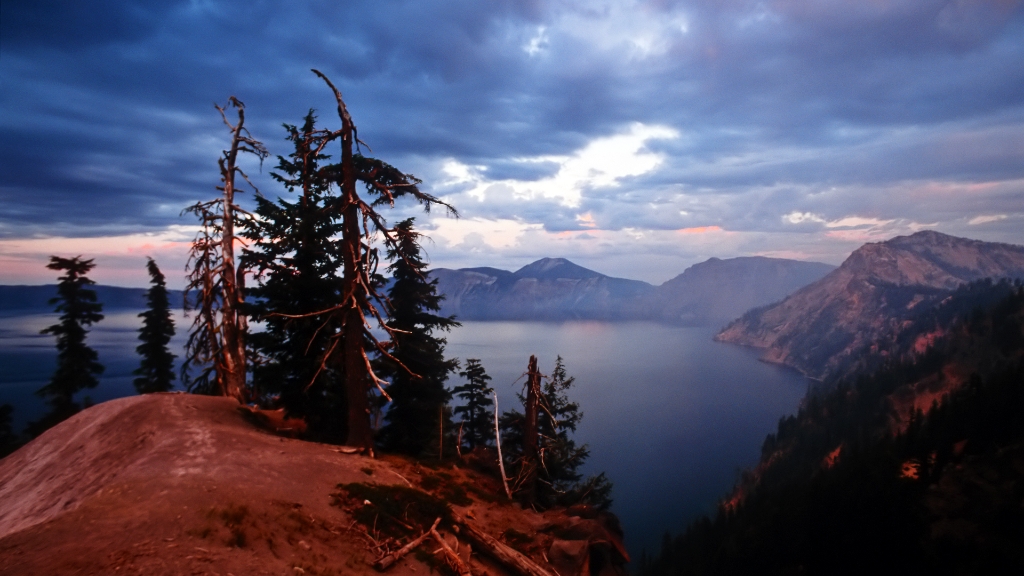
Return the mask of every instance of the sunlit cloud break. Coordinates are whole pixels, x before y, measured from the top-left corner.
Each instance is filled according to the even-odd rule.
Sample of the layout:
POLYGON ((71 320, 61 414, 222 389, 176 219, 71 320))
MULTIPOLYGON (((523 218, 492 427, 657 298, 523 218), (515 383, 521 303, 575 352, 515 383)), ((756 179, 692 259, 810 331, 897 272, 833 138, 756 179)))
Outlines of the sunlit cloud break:
POLYGON ((514 159, 521 163, 555 163, 559 168, 554 175, 534 181, 512 179, 492 180, 486 177, 486 168, 481 166, 469 166, 453 159, 447 160, 442 169, 448 178, 444 185, 468 185, 465 193, 481 201, 485 200, 490 191, 511 191, 514 198, 524 200, 543 198, 553 199, 566 206, 578 207, 586 189, 619 186, 623 179, 651 173, 665 161, 665 155, 647 149, 647 143, 653 140, 676 139, 680 135, 677 130, 664 126, 633 123, 627 133, 595 139, 569 156, 542 156, 514 159))

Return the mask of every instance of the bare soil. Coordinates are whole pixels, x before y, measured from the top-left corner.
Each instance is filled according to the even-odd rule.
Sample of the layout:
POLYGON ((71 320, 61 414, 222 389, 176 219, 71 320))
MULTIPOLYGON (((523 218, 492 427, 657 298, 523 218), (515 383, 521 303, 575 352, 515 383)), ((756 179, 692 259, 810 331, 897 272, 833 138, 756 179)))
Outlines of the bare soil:
MULTIPOLYGON (((546 552, 565 548, 568 539, 586 547, 596 531, 580 529, 581 537, 556 537, 547 533, 590 522, 568 516, 562 511, 538 514, 501 499, 493 478, 451 463, 439 471, 397 456, 376 459, 342 453, 338 447, 276 436, 246 421, 232 399, 179 394, 153 394, 115 400, 92 407, 52 429, 0 462, 0 574, 89 574, 218 575, 377 574, 370 565, 382 554, 385 537, 354 522, 351 510, 339 505, 337 485, 357 482, 415 487, 441 497, 454 495, 461 505, 454 508, 492 535, 523 551, 554 574, 546 552)), ((430 555, 439 547, 430 542, 389 569, 388 574, 424 576, 443 568, 430 555)), ((504 570, 450 534, 446 535, 475 573, 503 574, 504 570)), ((598 571, 583 558, 582 570, 598 571)))

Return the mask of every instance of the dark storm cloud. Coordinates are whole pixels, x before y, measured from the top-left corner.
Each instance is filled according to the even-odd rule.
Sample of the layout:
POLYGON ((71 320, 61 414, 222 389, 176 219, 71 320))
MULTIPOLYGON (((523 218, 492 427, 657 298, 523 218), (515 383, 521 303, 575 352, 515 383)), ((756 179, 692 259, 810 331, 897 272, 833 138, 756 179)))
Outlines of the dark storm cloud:
MULTIPOLYGON (((464 215, 542 223, 551 231, 580 230, 584 211, 608 230, 716 225, 737 230, 783 230, 790 212, 812 212, 830 220, 858 214, 928 223, 967 208, 951 196, 939 207, 893 202, 891 192, 933 182, 974 183, 1024 180, 1024 11, 1017 1, 902 0, 859 2, 812 0, 693 2, 481 2, 477 0, 365 2, 5 2, 0 28, 0 237, 51 233, 57 223, 78 233, 150 230, 181 222, 176 213, 190 201, 211 196, 217 179, 215 159, 227 136, 212 103, 233 94, 247 103, 249 126, 277 155, 288 153, 280 123, 298 123, 312 106, 326 125, 337 126, 330 94, 308 68, 321 68, 342 90, 364 138, 379 155, 446 191, 441 163, 453 158, 490 180, 538 181, 558 173, 558 162, 521 160, 571 156, 596 139, 624 133, 633 122, 675 128, 679 138, 648 141, 647 149, 664 157, 657 169, 607 187, 583 186, 580 205, 494 193, 482 201, 462 197, 464 215)), ((970 211, 1008 214, 1022 190, 1012 187, 1000 193, 980 193, 970 211)), ((270 159, 256 182, 271 196, 278 191, 266 176, 275 162, 270 159)))
POLYGON ((0 30, 2 37, 1 43, 4 50, 73 50, 85 47, 130 41, 137 41, 150 35, 167 15, 186 2, 167 0, 157 0, 148 2, 117 0, 92 0, 85 2, 54 0, 5 0, 0 7, 0 30))

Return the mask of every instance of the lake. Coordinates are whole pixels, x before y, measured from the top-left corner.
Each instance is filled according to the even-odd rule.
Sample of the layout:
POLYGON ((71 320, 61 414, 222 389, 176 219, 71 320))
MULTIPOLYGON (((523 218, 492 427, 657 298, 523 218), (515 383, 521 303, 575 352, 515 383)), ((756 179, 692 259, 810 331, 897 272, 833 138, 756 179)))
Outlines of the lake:
MULTIPOLYGON (((492 379, 502 411, 514 407, 530 354, 538 355, 541 371, 548 374, 561 354, 569 374, 577 379, 570 397, 579 403, 584 415, 576 435, 577 442, 589 444, 591 455, 584 469, 587 474, 604 471, 614 484, 612 509, 621 518, 629 551, 637 560, 642 550, 657 553, 663 532, 679 533, 700 514, 714 511, 717 500, 733 485, 740 469, 756 464, 765 435, 774 431, 779 418, 795 412, 809 382, 794 371, 759 362, 755 350, 712 342, 713 329, 671 326, 652 322, 516 322, 467 322, 447 335, 449 357, 479 358, 492 379)), ((56 356, 53 337, 39 335, 39 330, 56 322, 56 314, 0 315, 0 403, 15 404, 15 429, 45 412, 45 404, 34 394, 51 376, 56 356)), ((138 311, 108 311, 104 320, 93 327, 87 339, 106 367, 99 387, 84 393, 98 402, 134 393, 132 371, 138 366, 137 347, 138 311)), ((180 361, 185 339, 185 320, 179 311, 175 316, 178 332, 172 343, 180 361)), ((459 385, 457 375, 449 386, 459 385)))

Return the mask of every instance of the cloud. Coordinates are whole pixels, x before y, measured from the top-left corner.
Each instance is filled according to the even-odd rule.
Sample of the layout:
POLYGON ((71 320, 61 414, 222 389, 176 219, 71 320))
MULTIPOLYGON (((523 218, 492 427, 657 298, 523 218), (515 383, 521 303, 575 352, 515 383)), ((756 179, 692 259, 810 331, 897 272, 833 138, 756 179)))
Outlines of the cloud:
POLYGON ((1003 214, 999 214, 995 215, 983 215, 977 216, 973 218, 968 221, 968 225, 973 226, 991 223, 996 222, 1007 219, 1009 215, 1003 214))
POLYGON ((435 240, 456 247, 465 245, 470 247, 476 244, 483 244, 492 248, 506 248, 514 246, 527 231, 541 228, 539 224, 529 224, 510 219, 489 220, 481 218, 461 219, 434 219, 430 236, 435 240))
POLYGON ((196 227, 176 225, 156 233, 116 234, 95 236, 86 238, 48 237, 12 239, 0 239, 0 268, 3 272, 3 283, 32 284, 55 283, 54 272, 45 268, 51 255, 67 257, 78 255, 95 259, 97 266, 89 276, 96 282, 119 285, 147 286, 148 274, 145 267, 147 258, 152 256, 167 276, 171 288, 182 288, 185 277, 177 272, 184 270, 188 250, 196 232, 196 227))
POLYGON ((445 160, 443 170, 450 178, 441 186, 468 185, 461 193, 479 200, 485 200, 491 191, 498 193, 509 192, 516 200, 554 199, 564 205, 574 207, 579 205, 585 192, 594 188, 618 187, 624 179, 649 173, 664 162, 665 155, 649 151, 646 147, 647 141, 678 138, 678 131, 664 126, 648 126, 634 122, 626 132, 612 136, 596 138, 568 156, 547 156, 515 158, 514 161, 525 165, 538 164, 553 164, 559 168, 552 176, 534 180, 521 180, 511 179, 495 180, 488 178, 486 166, 471 167, 452 159, 445 160))
MULTIPOLYGON (((124 243, 190 223, 177 215, 187 204, 215 194, 217 157, 228 141, 212 103, 233 94, 246 101, 249 127, 276 154, 288 154, 281 123, 298 123, 312 106, 325 127, 338 127, 331 94, 308 70, 319 67, 338 84, 372 154, 423 178, 425 188, 452 199, 470 224, 438 224, 430 217, 419 220, 426 227, 438 225, 435 256, 466 264, 518 263, 544 250, 564 249, 591 262, 632 262, 646 274, 694 263, 686 259, 759 253, 800 254, 835 262, 865 237, 876 238, 930 225, 948 233, 1023 244, 1019 202, 1024 193, 1024 7, 1020 1, 894 0, 883 2, 788 0, 729 2, 606 0, 596 2, 443 0, 355 2, 173 2, 100 0, 86 6, 67 2, 4 0, 0 12, 0 239, 61 236, 74 251, 74 238, 125 238, 124 243), (669 243, 728 236, 728 243, 675 250, 669 243), (503 222, 505 237, 483 228, 478 222, 503 222), (717 227, 722 232, 682 235, 679 230, 717 227)), ((246 166, 266 196, 285 194, 269 176, 276 161, 246 166)), ((418 214, 403 206, 395 214, 418 214)))

